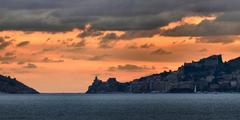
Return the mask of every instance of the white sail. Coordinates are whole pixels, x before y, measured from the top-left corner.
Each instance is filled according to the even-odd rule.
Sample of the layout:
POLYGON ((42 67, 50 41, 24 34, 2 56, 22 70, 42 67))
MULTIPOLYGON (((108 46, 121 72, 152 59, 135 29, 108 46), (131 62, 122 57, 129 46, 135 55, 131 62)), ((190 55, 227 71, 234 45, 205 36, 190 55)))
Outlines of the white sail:
POLYGON ((197 88, 195 84, 194 89, 194 93, 197 93, 197 88))

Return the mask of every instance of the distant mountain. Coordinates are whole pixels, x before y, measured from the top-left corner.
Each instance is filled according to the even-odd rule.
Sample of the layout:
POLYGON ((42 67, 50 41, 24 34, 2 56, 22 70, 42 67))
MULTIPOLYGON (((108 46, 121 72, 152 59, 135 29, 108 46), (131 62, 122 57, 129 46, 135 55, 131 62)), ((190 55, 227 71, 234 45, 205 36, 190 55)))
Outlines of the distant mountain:
POLYGON ((105 82, 96 78, 91 86, 89 86, 87 93, 110 93, 114 92, 133 93, 149 93, 153 92, 166 93, 180 93, 203 92, 240 92, 240 58, 233 59, 227 62, 223 62, 221 55, 214 55, 207 58, 204 58, 196 62, 194 61, 191 63, 186 63, 175 71, 163 72, 161 73, 139 78, 127 83, 120 83, 115 80, 117 79, 112 78, 105 82), (109 80, 113 80, 114 79, 113 83, 109 80))
POLYGON ((0 75, 0 93, 4 93, 17 94, 38 94, 39 92, 29 87, 18 81, 14 78, 12 78, 8 76, 4 76, 0 75))

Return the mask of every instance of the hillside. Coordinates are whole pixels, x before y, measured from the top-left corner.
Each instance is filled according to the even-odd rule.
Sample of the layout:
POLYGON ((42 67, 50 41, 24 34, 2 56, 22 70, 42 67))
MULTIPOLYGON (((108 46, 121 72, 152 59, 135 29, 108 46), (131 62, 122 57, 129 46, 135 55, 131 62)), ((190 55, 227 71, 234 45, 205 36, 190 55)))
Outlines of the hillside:
POLYGON ((3 93, 18 94, 38 94, 39 92, 29 87, 18 81, 14 78, 12 78, 8 76, 6 76, 0 75, 0 92, 3 93))
POLYGON ((186 63, 180 67, 175 71, 164 72, 157 74, 152 75, 139 78, 127 83, 120 83, 115 80, 115 85, 110 84, 109 81, 105 82, 96 78, 91 86, 89 86, 87 93, 109 93, 113 92, 136 93, 149 93, 153 92, 168 93, 180 93, 203 92, 236 92, 240 91, 240 58, 233 59, 227 62, 223 62, 221 55, 214 55, 207 58, 200 59, 199 61, 194 61, 190 63, 186 63))

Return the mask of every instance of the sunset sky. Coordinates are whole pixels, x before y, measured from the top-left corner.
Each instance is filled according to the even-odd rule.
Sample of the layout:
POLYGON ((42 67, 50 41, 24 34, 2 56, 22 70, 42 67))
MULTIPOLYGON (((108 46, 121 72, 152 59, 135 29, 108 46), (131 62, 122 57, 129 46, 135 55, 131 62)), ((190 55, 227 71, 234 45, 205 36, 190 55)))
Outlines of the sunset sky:
POLYGON ((93 80, 96 75, 105 80, 109 77, 115 77, 122 82, 130 81, 137 78, 155 73, 159 73, 165 70, 175 70, 185 62, 189 62, 215 54, 222 54, 225 61, 240 56, 240 1, 238 0, 0 0, 0 74, 5 75, 9 75, 41 92, 71 93, 85 92, 93 80))

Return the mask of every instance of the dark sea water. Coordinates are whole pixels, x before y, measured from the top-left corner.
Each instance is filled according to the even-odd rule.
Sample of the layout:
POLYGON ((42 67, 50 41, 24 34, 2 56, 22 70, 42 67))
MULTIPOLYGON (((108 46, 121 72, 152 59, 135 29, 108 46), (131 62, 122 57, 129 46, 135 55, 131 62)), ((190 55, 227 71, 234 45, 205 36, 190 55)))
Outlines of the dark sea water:
POLYGON ((42 94, 40 95, 0 95, 0 120, 240 120, 240 94, 111 94, 91 95, 69 94, 42 94))

